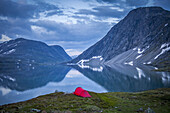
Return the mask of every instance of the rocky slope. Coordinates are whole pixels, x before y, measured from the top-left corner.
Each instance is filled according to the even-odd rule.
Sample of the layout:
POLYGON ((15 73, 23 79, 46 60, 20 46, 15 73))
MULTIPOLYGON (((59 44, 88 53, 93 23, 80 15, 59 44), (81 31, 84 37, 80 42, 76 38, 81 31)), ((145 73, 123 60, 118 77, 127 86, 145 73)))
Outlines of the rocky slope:
POLYGON ((30 40, 25 39, 21 38, 20 38, 6 42, 0 44, 0 63, 11 63, 16 62, 16 63, 20 62, 31 63, 58 63, 65 62, 71 60, 71 57, 65 52, 63 48, 57 45, 55 46, 49 46, 46 44, 42 42, 30 40))
POLYGON ((76 58, 71 61, 75 63, 76 63, 82 60, 83 59, 90 59, 95 56, 100 56, 104 58, 100 62, 110 66, 113 64, 118 63, 131 65, 138 64, 152 64, 152 65, 160 67, 170 65, 170 11, 165 10, 160 7, 144 7, 142 8, 138 8, 133 10, 129 12, 127 16, 117 24, 111 28, 111 30, 107 33, 105 37, 95 44, 89 48, 76 58))

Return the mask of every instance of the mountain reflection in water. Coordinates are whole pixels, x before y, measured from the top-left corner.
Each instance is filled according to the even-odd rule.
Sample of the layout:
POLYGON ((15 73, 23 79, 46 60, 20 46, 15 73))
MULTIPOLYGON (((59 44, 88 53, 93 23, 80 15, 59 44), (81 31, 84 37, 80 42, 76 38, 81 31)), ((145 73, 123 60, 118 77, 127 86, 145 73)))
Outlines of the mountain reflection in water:
POLYGON ((7 67, 4 69, 0 69, 0 105, 10 103, 22 101, 37 97, 37 96, 55 92, 56 90, 65 92, 70 93, 74 91, 76 87, 82 87, 87 90, 100 93, 103 92, 134 92, 146 90, 166 87, 170 87, 170 73, 166 72, 160 72, 150 71, 154 68, 142 65, 137 67, 126 65, 113 65, 112 67, 100 66, 94 66, 88 65, 84 66, 74 65, 69 66, 57 65, 37 65, 33 66, 27 66, 23 68, 16 69, 12 69, 7 67))
POLYGON ((98 71, 95 66, 95 68, 96 72, 92 67, 86 68, 83 67, 88 67, 86 66, 82 67, 78 65, 73 65, 72 67, 76 69, 80 72, 85 76, 89 78, 105 88, 108 92, 135 92, 153 89, 165 87, 170 87, 170 73, 168 72, 158 72, 152 71, 153 69, 153 67, 151 67, 143 65, 139 65, 138 67, 127 65, 122 65, 118 64, 120 65, 112 65, 112 67, 108 67, 106 66, 102 67, 102 71, 98 71))

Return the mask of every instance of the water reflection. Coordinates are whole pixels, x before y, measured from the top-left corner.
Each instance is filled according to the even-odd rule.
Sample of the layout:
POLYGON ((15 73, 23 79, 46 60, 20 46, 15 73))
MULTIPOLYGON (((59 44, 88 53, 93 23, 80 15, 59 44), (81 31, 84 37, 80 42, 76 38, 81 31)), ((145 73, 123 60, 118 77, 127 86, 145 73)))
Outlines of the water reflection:
POLYGON ((49 66, 41 65, 34 65, 20 66, 20 68, 12 68, 4 67, 0 69, 0 105, 10 103, 17 102, 30 99, 45 94, 52 93, 57 90, 58 91, 68 92, 70 93, 74 91, 76 87, 82 87, 87 90, 95 92, 134 92, 146 90, 159 88, 166 87, 170 87, 170 73, 164 72, 160 72, 150 71, 155 68, 142 65, 136 66, 138 67, 127 65, 112 65, 111 67, 94 65, 86 65, 88 64, 82 66, 80 65, 65 66, 59 65, 47 65, 49 66))
POLYGON ((87 90, 91 91, 100 92, 108 92, 104 88, 93 81, 89 79, 75 69, 71 69, 71 67, 59 65, 51 65, 46 66, 42 65, 34 65, 34 69, 30 66, 25 66, 27 67, 21 66, 23 67, 19 69, 15 68, 5 68, 0 70, 0 105, 17 102, 26 100, 37 97, 37 96, 52 93, 56 92, 54 91, 59 91, 71 93, 75 90, 75 88, 80 86, 87 90))
POLYGON ((0 86, 3 87, 8 88, 12 90, 23 91, 35 88, 44 86, 45 85, 49 82, 58 82, 62 81, 65 77, 65 76, 69 71, 71 69, 70 67, 58 65, 48 66, 40 65, 42 66, 35 66, 33 70, 31 67, 24 68, 26 69, 19 70, 13 69, 1 70, 0 75, 0 86))
POLYGON ((109 92, 136 92, 140 91, 153 89, 165 87, 170 87, 170 73, 166 72, 158 72, 152 71, 153 69, 154 68, 143 65, 139 65, 138 67, 127 65, 122 65, 118 64, 120 65, 112 65, 112 67, 110 67, 104 66, 102 71, 93 71, 93 69, 89 68, 82 68, 79 66, 73 65, 72 67, 76 69, 84 75, 102 86, 109 92))

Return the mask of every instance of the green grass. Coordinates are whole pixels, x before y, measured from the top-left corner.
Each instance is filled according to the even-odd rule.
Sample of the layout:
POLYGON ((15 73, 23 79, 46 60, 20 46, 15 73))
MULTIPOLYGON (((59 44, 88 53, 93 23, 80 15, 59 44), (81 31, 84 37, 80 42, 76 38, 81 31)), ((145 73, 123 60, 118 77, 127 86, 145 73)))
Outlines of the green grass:
POLYGON ((63 112, 69 113, 74 112, 78 113, 85 112, 104 112, 111 113, 115 112, 120 113, 132 113, 137 112, 139 108, 143 108, 143 113, 148 107, 152 109, 154 112, 159 113, 166 113, 170 112, 170 88, 161 88, 161 89, 145 91, 143 92, 133 93, 119 92, 99 93, 89 92, 92 97, 93 98, 84 98, 76 96, 72 94, 65 94, 62 92, 58 92, 46 95, 40 96, 36 98, 27 101, 6 105, 0 106, 0 112, 3 113, 15 113, 22 112, 20 113, 31 112, 33 113, 36 112, 34 109, 40 110, 42 112, 52 113, 54 112, 65 113, 63 112))

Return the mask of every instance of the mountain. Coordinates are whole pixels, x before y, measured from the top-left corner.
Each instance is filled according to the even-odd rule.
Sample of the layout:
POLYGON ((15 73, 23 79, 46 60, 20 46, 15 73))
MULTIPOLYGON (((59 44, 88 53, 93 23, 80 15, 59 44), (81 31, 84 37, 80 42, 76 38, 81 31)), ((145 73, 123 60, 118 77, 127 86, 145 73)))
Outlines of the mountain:
POLYGON ((160 7, 141 7, 143 8, 138 8, 133 10, 129 12, 127 16, 117 24, 111 28, 111 30, 99 41, 95 44, 89 48, 76 58, 71 61, 71 62, 83 64, 81 63, 90 63, 92 59, 97 58, 101 58, 100 63, 110 66, 117 63, 122 64, 134 65, 139 64, 148 64, 153 65, 159 67, 167 66, 168 64, 170 67, 170 11, 165 10, 160 7))
POLYGON ((49 46, 46 44, 42 42, 30 40, 25 39, 21 38, 19 38, 17 39, 8 41, 0 44, 0 63, 4 63, 2 62, 9 63, 15 62, 17 63, 21 62, 30 63, 58 63, 65 62, 71 60, 71 57, 65 52, 63 48, 57 45, 53 46, 49 46))
POLYGON ((51 46, 54 50, 64 58, 67 59, 63 61, 65 62, 72 59, 65 51, 61 46, 57 45, 52 45, 54 46, 51 46))

